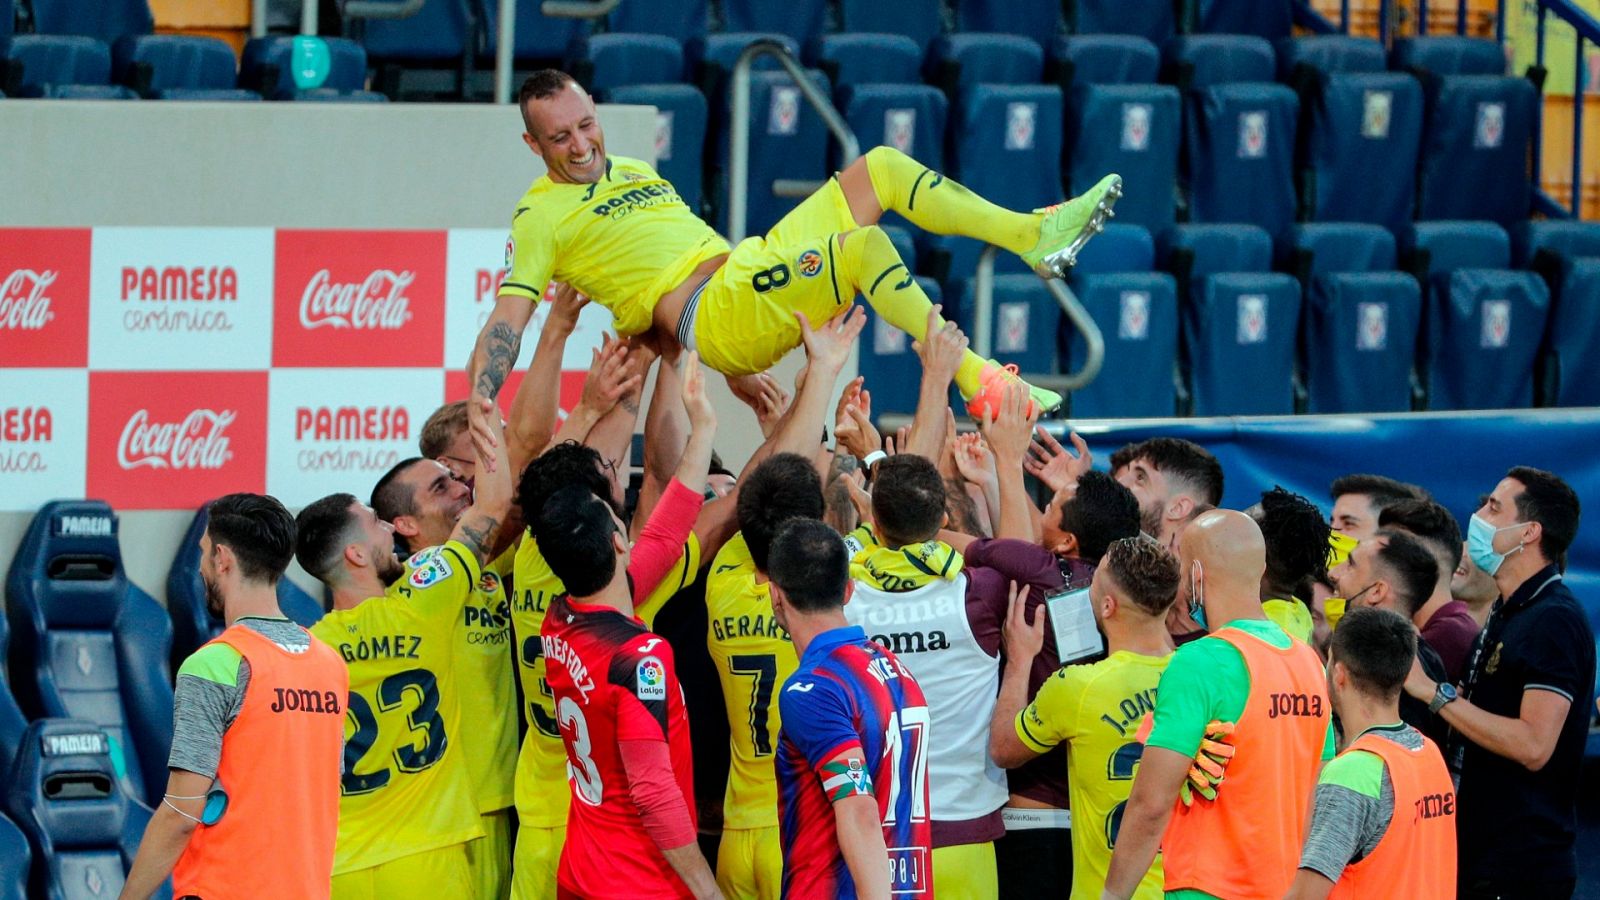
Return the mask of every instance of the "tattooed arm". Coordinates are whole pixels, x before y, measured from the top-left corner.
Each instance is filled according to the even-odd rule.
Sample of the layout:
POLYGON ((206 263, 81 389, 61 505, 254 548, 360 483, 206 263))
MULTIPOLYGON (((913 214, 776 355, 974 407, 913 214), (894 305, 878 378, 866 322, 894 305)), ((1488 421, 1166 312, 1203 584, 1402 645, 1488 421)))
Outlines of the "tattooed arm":
POLYGON ((492 451, 487 453, 479 447, 477 472, 474 484, 474 500, 472 505, 462 513, 451 535, 451 539, 461 543, 476 556, 480 567, 487 562, 494 547, 499 529, 505 521, 512 502, 514 488, 501 424, 498 416, 488 416, 485 420, 494 443, 492 451))
MULTIPOLYGON (((519 355, 523 331, 531 319, 537 301, 514 295, 500 295, 478 338, 468 368, 468 377, 473 391, 468 403, 469 422, 474 444, 481 457, 494 455, 495 442, 501 440, 497 420, 492 431, 489 424, 491 409, 519 355)), ((491 461, 489 472, 495 464, 491 461)))

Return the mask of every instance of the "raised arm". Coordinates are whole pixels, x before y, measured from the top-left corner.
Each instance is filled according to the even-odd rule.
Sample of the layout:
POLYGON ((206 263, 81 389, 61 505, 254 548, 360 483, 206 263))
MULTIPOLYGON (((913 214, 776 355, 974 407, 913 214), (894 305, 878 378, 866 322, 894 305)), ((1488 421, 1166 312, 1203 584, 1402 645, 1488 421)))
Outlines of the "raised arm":
POLYGON ((474 445, 486 456, 493 455, 493 442, 502 438, 498 430, 489 428, 490 411, 520 352, 522 336, 532 316, 537 301, 514 295, 501 295, 479 335, 468 365, 468 378, 473 392, 467 407, 474 445))
POLYGON ((995 457, 999 484, 1000 516, 995 528, 995 537, 1014 538, 1033 542, 1038 540, 1037 528, 1038 512, 1027 495, 1023 477, 1023 463, 1037 416, 1037 407, 1030 403, 1026 386, 1014 383, 1005 387, 998 416, 991 418, 991 410, 985 409, 984 422, 985 437, 995 457))
POLYGON ((566 283, 558 285, 525 376, 513 398, 507 421, 508 457, 513 473, 519 473, 528 462, 548 447, 557 428, 561 368, 564 350, 568 339, 576 327, 579 315, 590 300, 566 283))
POLYGON ((811 459, 820 442, 832 390, 866 321, 865 311, 853 304, 825 323, 814 329, 803 313, 797 313, 808 358, 805 378, 788 412, 772 436, 755 451, 741 473, 741 479, 769 456, 790 451, 811 459))
POLYGON ((489 453, 478 447, 477 474, 474 480, 474 503, 462 513, 450 537, 470 550, 476 557, 480 567, 488 561, 499 531, 506 518, 513 499, 513 487, 505 440, 499 416, 484 417, 492 447, 489 453))
POLYGON ((1040 755, 1039 751, 1025 744, 1018 735, 1015 723, 1018 715, 1028 703, 1028 682, 1034 660, 1042 648, 1047 615, 1045 606, 1038 606, 1029 622, 1027 614, 1027 588, 1013 581, 1010 586, 1008 612, 1002 636, 1006 661, 1000 691, 991 722, 989 748, 990 757, 1002 768, 1015 768, 1040 755))
POLYGON ((949 388, 968 345, 968 339, 952 321, 939 326, 941 306, 935 305, 929 309, 926 341, 913 342, 913 347, 921 360, 923 369, 918 402, 908 443, 899 451, 921 456, 938 463, 945 437, 945 417, 949 408, 949 388))

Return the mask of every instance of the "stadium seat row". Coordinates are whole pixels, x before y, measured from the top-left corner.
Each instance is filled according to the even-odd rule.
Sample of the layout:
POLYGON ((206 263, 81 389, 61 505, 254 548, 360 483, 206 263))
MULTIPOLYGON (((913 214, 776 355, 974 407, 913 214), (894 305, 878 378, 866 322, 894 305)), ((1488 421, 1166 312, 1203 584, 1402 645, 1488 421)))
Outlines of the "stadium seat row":
MULTIPOLYGON (((1321 223, 1298 225, 1279 246, 1259 227, 1234 225, 1178 225, 1154 239, 1141 227, 1114 224, 1086 250, 1069 283, 1098 324, 1107 345, 1104 367, 1096 381, 1071 396, 1070 414, 1077 418, 1314 413, 1356 413, 1594 405, 1600 402, 1600 385, 1584 374, 1600 363, 1600 224, 1528 221, 1509 233, 1490 222, 1428 222, 1407 226, 1398 237, 1374 225, 1321 223)), ((1066 371, 1082 364, 1086 350, 1041 282, 1032 275, 998 275, 991 322, 996 357, 1032 372, 1066 371)), ((898 333, 877 322, 862 345, 862 366, 881 410, 909 412, 915 405, 915 386, 902 391, 892 373, 903 370, 910 348, 898 333)), ((960 297, 946 309, 971 331, 974 287, 967 282, 930 296, 960 297)))
POLYGON ((0 52, 5 92, 12 97, 75 99, 251 100, 386 101, 386 96, 365 90, 367 67, 365 52, 359 44, 346 39, 259 38, 249 42, 236 69, 234 53, 226 43, 214 38, 165 35, 124 36, 110 46, 94 37, 35 34, 15 36, 0 52))
MULTIPOLYGON (((0 653, 9 663, 9 681, 0 681, 0 771, 11 775, 0 821, 0 898, 115 896, 149 816, 164 790, 172 727, 172 674, 179 662, 221 631, 223 623, 209 610, 199 572, 198 539, 205 527, 204 511, 195 517, 170 571, 166 609, 128 580, 122 566, 115 513, 101 501, 57 501, 44 505, 23 537, 6 582, 6 617, 0 621, 0 653)), ((279 602, 287 615, 308 626, 322 616, 322 605, 286 580, 279 583, 279 602)))

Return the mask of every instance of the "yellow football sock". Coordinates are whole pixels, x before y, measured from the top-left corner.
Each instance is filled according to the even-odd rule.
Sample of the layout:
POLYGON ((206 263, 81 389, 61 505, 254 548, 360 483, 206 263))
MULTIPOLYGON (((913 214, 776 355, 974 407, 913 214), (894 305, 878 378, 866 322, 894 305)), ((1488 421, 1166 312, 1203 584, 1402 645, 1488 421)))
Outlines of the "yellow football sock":
MULTIPOLYGON (((879 226, 867 226, 840 236, 839 270, 868 301, 872 308, 890 324, 920 341, 925 339, 931 302, 901 258, 887 234, 879 226)), ((979 378, 986 361, 969 349, 965 353, 954 380, 963 397, 969 399, 981 388, 979 378)))
POLYGON ((921 228, 937 234, 972 237, 1018 254, 1032 250, 1038 241, 1042 218, 1039 214, 1014 212, 996 205, 952 180, 924 166, 898 150, 885 146, 879 146, 867 151, 865 158, 874 193, 882 209, 896 211, 921 228))

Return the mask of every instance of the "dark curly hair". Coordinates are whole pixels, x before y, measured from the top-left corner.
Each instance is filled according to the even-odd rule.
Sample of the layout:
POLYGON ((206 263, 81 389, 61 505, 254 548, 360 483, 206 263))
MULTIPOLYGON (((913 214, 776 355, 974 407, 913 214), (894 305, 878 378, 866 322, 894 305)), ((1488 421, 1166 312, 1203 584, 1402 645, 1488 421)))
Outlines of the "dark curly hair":
POLYGON ((1266 581, 1271 588, 1281 592, 1290 592, 1295 596, 1308 596, 1309 582, 1327 577, 1327 561, 1331 528, 1316 505, 1303 496, 1276 485, 1272 490, 1264 492, 1255 518, 1262 532, 1266 549, 1266 581))

